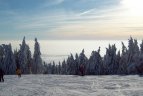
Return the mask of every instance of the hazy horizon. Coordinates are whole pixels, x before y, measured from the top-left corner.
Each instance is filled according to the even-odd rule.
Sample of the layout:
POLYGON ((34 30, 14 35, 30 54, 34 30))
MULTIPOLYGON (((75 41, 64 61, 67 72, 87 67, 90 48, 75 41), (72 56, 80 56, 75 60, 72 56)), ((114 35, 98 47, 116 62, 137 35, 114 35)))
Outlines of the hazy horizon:
MULTIPOLYGON (((85 54, 89 59, 89 55, 90 57, 92 51, 97 51, 100 46, 101 49, 101 53, 100 51, 101 56, 104 56, 106 52, 106 47, 107 49, 109 44, 113 45, 111 44, 116 44, 117 49, 117 53, 120 49, 121 51, 122 46, 121 42, 124 42, 125 45, 128 49, 128 40, 38 40, 38 41, 40 45, 41 54, 42 59, 48 63, 55 61, 57 64, 60 61, 62 61, 68 57, 71 53, 75 56, 76 53, 80 54, 83 49, 85 50, 85 54)), ((0 44, 7 44, 11 43, 12 47, 12 50, 19 49, 20 47, 19 43, 20 45, 22 42, 22 40, 11 40, 13 41, 9 40, 3 41, 0 40, 0 44)), ((26 44, 28 44, 33 55, 34 49, 34 42, 35 44, 34 40, 26 40, 26 44)), ((138 40, 138 45, 141 44, 141 40, 138 40)))

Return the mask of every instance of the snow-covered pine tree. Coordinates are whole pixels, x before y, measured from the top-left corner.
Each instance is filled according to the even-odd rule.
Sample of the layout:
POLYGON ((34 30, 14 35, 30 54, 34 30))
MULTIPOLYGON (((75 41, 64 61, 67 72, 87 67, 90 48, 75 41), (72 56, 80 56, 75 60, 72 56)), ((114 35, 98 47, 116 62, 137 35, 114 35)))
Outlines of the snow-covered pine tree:
POLYGON ((29 47, 26 43, 25 38, 24 36, 22 43, 22 45, 20 45, 20 49, 18 53, 19 53, 18 56, 18 58, 19 66, 16 67, 20 67, 21 70, 23 74, 29 74, 31 70, 30 66, 31 67, 32 60, 31 56, 31 52, 29 47))
POLYGON ((79 65, 80 67, 79 61, 79 57, 77 53, 76 52, 75 58, 75 62, 74 60, 75 64, 75 75, 78 75, 79 73, 79 65))
POLYGON ((47 66, 46 72, 48 73, 46 74, 52 74, 52 64, 50 62, 47 66))
POLYGON ((81 63, 82 64, 85 66, 85 74, 87 74, 88 68, 87 70, 88 64, 88 59, 84 53, 84 49, 83 49, 79 56, 79 67, 81 63))
POLYGON ((102 57, 100 55, 100 47, 99 47, 98 51, 92 51, 92 53, 90 57, 88 63, 89 61, 88 65, 88 69, 87 74, 92 75, 98 75, 102 74, 103 69, 102 71, 103 66, 102 61, 102 57))
POLYGON ((119 74, 123 75, 128 74, 128 69, 127 71, 128 65, 127 66, 128 58, 128 51, 126 47, 122 41, 122 52, 121 57, 119 62, 119 66, 118 73, 119 74))
POLYGON ((3 44, 4 52, 3 65, 3 67, 2 65, 4 72, 5 70, 5 74, 15 74, 16 66, 14 55, 12 51, 12 49, 11 44, 7 45, 3 44))
POLYGON ((117 70, 115 69, 116 65, 115 67, 116 57, 116 48, 115 44, 111 46, 109 43, 109 48, 106 48, 106 55, 104 57, 104 62, 105 74, 114 74, 114 70, 117 70))
POLYGON ((61 74, 66 75, 67 73, 67 65, 65 59, 62 63, 61 74))
POLYGON ((22 43, 21 45, 20 43, 20 49, 18 53, 19 53, 18 56, 19 61, 18 59, 19 64, 17 65, 20 65, 16 67, 20 67, 20 68, 23 74, 24 73, 25 73, 26 70, 24 70, 26 66, 27 61, 26 54, 27 56, 26 52, 25 48, 26 50, 26 45, 25 38, 24 36, 22 43))
POLYGON ((62 70, 61 66, 61 62, 59 62, 58 69, 58 74, 61 74, 61 70, 62 70))
POLYGON ((133 38, 131 36, 130 39, 128 41, 128 62, 127 62, 129 66, 133 61, 133 57, 134 51, 134 45, 133 38))
POLYGON ((54 60, 51 68, 51 74, 56 74, 56 66, 54 60))
POLYGON ((33 61, 30 49, 28 45, 27 46, 27 61, 28 71, 27 69, 28 74, 32 74, 32 65, 33 61))
POLYGON ((119 50, 116 56, 115 66, 114 64, 115 68, 114 66, 115 70, 114 68, 114 74, 118 74, 118 72, 120 64, 121 56, 120 52, 119 50))
POLYGON ((14 54, 16 66, 16 68, 20 69, 20 64, 19 59, 18 55, 19 57, 19 54, 20 50, 19 52, 16 48, 16 50, 14 50, 14 54))
POLYGON ((40 46, 37 40, 37 38, 35 38, 35 44, 34 49, 33 62, 31 68, 32 66, 32 73, 35 74, 39 74, 43 73, 43 66, 41 57, 40 46))
POLYGON ((4 67, 3 66, 4 53, 4 49, 2 45, 0 45, 0 68, 4 67))
POLYGON ((67 73, 68 75, 72 75, 76 74, 75 69, 76 66, 75 65, 74 58, 72 54, 68 57, 67 62, 67 73))
POLYGON ((53 74, 58 74, 58 65, 55 65, 55 73, 53 74))
POLYGON ((140 45, 140 51, 138 59, 139 59, 139 60, 136 66, 137 74, 143 74, 143 39, 140 45))
POLYGON ((143 39, 140 45, 140 50, 141 54, 143 54, 143 39))
POLYGON ((129 46, 128 55, 128 60, 127 65, 128 63, 128 69, 127 67, 128 70, 128 74, 136 74, 137 72, 136 66, 139 64, 139 49, 137 40, 134 39, 133 41, 132 37, 130 37, 129 42, 128 48, 129 46))
POLYGON ((47 74, 48 74, 48 69, 47 71, 48 67, 48 66, 46 62, 44 60, 43 64, 44 70, 43 68, 44 72, 42 73, 47 74))

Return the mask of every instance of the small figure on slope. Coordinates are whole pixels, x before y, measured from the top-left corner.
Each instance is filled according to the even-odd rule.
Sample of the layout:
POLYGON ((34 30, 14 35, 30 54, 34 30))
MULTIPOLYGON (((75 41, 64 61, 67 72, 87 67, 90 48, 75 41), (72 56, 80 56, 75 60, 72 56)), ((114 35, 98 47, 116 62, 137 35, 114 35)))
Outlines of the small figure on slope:
POLYGON ((16 70, 16 74, 19 76, 17 77, 21 77, 21 71, 18 67, 16 70))
POLYGON ((3 72, 2 68, 0 68, 0 82, 4 82, 4 77, 3 79, 4 75, 4 70, 3 72))
POLYGON ((79 67, 79 73, 80 71, 79 75, 84 76, 85 74, 85 67, 82 63, 79 67))

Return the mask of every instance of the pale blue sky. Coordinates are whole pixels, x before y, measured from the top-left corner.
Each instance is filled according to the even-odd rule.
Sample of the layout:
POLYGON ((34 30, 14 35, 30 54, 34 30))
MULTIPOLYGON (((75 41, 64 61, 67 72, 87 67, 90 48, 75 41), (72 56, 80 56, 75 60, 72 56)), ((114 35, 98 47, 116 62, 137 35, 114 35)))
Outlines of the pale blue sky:
POLYGON ((34 39, 32 38, 36 37, 39 39, 43 39, 62 40, 60 39, 69 40, 85 40, 116 39, 126 39, 130 37, 128 36, 132 36, 139 39, 143 38, 143 15, 143 11, 143 7, 141 7, 143 4, 142 0, 0 0, 0 39, 3 40, 15 40, 19 39, 21 40, 25 35, 27 39, 34 39))

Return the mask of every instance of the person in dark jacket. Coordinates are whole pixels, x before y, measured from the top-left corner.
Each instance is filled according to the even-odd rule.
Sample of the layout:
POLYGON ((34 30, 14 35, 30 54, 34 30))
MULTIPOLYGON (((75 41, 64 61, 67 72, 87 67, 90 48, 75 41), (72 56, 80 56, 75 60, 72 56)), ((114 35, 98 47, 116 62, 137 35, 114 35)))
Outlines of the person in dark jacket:
POLYGON ((143 62, 140 66, 136 66, 137 71, 139 75, 143 75, 143 62))
POLYGON ((0 68, 0 82, 4 82, 4 77, 3 79, 4 75, 4 70, 3 72, 2 68, 0 68))
POLYGON ((79 67, 80 75, 83 76, 85 75, 85 67, 82 63, 79 67))

